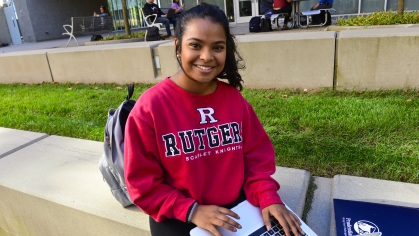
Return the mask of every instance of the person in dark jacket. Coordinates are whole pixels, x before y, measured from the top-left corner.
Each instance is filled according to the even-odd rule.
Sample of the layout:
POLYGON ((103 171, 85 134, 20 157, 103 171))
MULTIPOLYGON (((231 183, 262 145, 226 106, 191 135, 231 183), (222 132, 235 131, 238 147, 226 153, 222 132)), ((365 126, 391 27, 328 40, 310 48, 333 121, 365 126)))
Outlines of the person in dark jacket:
MULTIPOLYGON (((168 39, 172 39, 173 37, 170 28, 170 23, 174 24, 173 25, 174 30, 176 26, 176 18, 167 18, 166 15, 162 11, 154 2, 154 0, 147 0, 143 8, 144 13, 146 16, 154 14, 157 14, 157 18, 155 21, 155 23, 163 23, 165 26, 167 33, 168 39)), ((153 19, 150 20, 154 20, 154 17, 153 19)))
POLYGON ((260 14, 265 15, 265 17, 270 17, 272 15, 273 9, 273 0, 261 0, 260 5, 260 14))

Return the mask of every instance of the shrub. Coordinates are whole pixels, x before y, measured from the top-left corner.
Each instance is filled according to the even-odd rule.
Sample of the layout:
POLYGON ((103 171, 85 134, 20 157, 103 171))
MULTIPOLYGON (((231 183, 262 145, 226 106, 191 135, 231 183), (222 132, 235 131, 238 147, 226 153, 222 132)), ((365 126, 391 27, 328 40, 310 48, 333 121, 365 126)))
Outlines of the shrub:
POLYGON ((389 11, 382 12, 375 12, 371 14, 367 15, 363 14, 355 17, 342 18, 338 18, 337 23, 338 26, 360 26, 381 25, 385 25, 408 24, 415 24, 419 23, 419 14, 417 11, 409 12, 404 12, 404 14, 398 14, 397 12, 389 11))
POLYGON ((144 38, 145 34, 145 32, 141 31, 140 32, 132 33, 133 34, 126 36, 128 35, 122 34, 117 34, 113 36, 108 36, 104 37, 101 41, 115 40, 126 39, 140 38, 144 38))

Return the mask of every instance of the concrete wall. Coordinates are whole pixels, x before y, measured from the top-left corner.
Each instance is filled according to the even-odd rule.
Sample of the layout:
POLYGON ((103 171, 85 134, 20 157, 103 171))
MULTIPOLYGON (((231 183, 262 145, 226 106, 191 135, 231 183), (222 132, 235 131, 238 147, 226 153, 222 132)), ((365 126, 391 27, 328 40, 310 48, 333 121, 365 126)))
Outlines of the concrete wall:
POLYGON ((113 82, 118 83, 130 83, 134 82, 147 83, 156 83, 156 70, 153 63, 152 46, 157 42, 146 42, 142 43, 131 43, 104 45, 100 45, 61 49, 48 53, 48 59, 50 64, 53 80, 57 82, 73 82, 77 81, 83 83, 109 83, 113 82))
MULTIPOLYGON (((238 49, 245 62, 246 68, 240 71, 243 78, 245 87, 256 88, 305 88, 309 89, 333 86, 334 61, 335 43, 335 32, 312 32, 303 34, 299 33, 277 34, 255 34, 239 36, 237 38, 238 49), (321 59, 314 59, 313 54, 317 58, 321 59), (322 45, 320 50, 318 45, 322 45)), ((176 73, 179 69, 175 56, 174 42, 159 45, 158 50, 160 61, 162 78, 176 73)))
POLYGON ((4 12, 4 9, 0 7, 0 46, 2 42, 3 43, 6 43, 11 44, 12 42, 10 34, 6 20, 4 12))
MULTIPOLYGON (((311 89, 325 88, 350 89, 397 89, 414 87, 419 89, 419 69, 418 65, 419 45, 419 27, 417 28, 360 30, 342 31, 335 40, 335 32, 319 32, 272 34, 252 34, 237 37, 239 51, 243 57, 246 68, 240 71, 244 81, 244 86, 248 88, 274 88, 281 89, 288 88, 311 89)), ((0 83, 11 83, 15 82, 36 83, 43 81, 96 83, 129 83, 133 82, 146 83, 155 83, 166 77, 175 74, 179 69, 175 56, 173 41, 154 41, 152 42, 143 42, 63 48, 15 53, 6 53, 0 56, 0 83), (23 58, 27 54, 28 58, 23 58)))
POLYGON ((336 74, 336 88, 341 89, 390 89, 412 87, 419 87, 419 27, 407 29, 384 29, 364 30, 342 31, 337 38, 337 46, 336 53, 337 57, 336 74))
POLYGON ((334 56, 335 42, 335 32, 326 31, 324 32, 290 33, 284 34, 272 34, 268 36, 260 34, 255 34, 238 36, 238 50, 242 54, 246 67, 242 74, 245 86, 253 88, 296 88, 309 89, 327 87, 333 87, 334 56))
POLYGON ((20 52, 8 53, 0 54, 0 83, 41 83, 44 81, 52 82, 51 74, 47 58, 47 52, 54 50, 49 50, 37 50, 24 52, 20 52))
POLYGON ((61 34, 65 32, 63 28, 63 24, 71 24, 70 17, 81 16, 88 16, 93 15, 93 12, 99 12, 99 7, 103 5, 107 6, 107 0, 93 0, 89 1, 77 0, 58 0, 54 1, 46 0, 15 0, 15 4, 19 20, 23 38, 27 43, 30 37, 30 41, 41 41, 59 38, 68 37, 61 34), (44 33, 48 30, 48 34, 44 33))

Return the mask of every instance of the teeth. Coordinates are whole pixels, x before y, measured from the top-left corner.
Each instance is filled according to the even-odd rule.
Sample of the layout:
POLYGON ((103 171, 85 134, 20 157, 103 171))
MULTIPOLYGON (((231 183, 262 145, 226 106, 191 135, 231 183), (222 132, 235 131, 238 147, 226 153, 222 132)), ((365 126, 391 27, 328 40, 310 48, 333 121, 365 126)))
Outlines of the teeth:
POLYGON ((205 70, 209 70, 213 67, 208 67, 197 65, 198 68, 205 70))

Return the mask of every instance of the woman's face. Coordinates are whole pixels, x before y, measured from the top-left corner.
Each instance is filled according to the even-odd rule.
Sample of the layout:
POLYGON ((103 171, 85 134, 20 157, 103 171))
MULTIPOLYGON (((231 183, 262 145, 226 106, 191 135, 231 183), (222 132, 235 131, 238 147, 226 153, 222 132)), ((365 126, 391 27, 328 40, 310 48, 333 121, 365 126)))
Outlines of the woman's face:
MULTIPOLYGON (((219 23, 215 23, 208 19, 195 19, 185 26, 185 30, 182 39, 181 52, 178 53, 180 57, 182 66, 187 75, 193 79, 188 78, 183 72, 182 81, 188 81, 192 87, 194 83, 202 85, 210 82, 219 74, 223 71, 226 59, 226 35, 223 28, 219 23)), ((176 44, 179 42, 178 39, 174 39, 176 44)))
POLYGON ((100 8, 100 12, 103 13, 104 13, 104 9, 102 8, 100 8))

